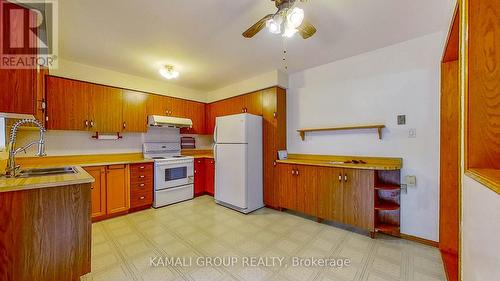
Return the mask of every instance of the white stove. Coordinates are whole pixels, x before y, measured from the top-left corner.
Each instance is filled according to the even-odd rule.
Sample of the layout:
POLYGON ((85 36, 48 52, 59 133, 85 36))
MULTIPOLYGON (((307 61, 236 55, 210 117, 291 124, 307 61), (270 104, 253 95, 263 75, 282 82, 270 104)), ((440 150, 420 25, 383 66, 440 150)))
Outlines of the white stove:
POLYGON ((180 142, 148 142, 143 144, 143 154, 145 159, 154 159, 154 200, 153 207, 157 208, 179 202, 194 198, 194 158, 189 156, 180 156, 181 150, 180 142))

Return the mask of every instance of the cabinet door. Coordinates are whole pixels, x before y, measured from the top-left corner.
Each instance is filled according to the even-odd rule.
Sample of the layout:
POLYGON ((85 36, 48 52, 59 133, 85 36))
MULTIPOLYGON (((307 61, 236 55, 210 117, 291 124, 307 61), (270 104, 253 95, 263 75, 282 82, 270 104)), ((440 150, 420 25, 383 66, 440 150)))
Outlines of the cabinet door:
POLYGON ((90 120, 88 111, 90 99, 90 92, 91 90, 88 83, 62 78, 48 76, 46 82, 47 114, 47 128, 50 130, 79 130, 81 131, 88 130, 90 120))
POLYGON ((91 88, 89 106, 89 114, 91 122, 90 126, 90 130, 96 132, 110 133, 115 132, 121 132, 123 127, 122 116, 123 118, 122 108, 123 104, 122 89, 98 85, 88 84, 91 88))
POLYGON ((246 99, 245 95, 240 95, 242 96, 238 96, 222 101, 226 105, 222 108, 224 109, 224 114, 222 115, 230 115, 237 114, 245 112, 245 105, 246 99))
POLYGON ((245 98, 245 108, 247 113, 250 113, 255 115, 259 115, 259 116, 263 114, 262 103, 262 93, 263 92, 259 91, 257 92, 251 93, 244 96, 245 98))
POLYGON ((92 218, 103 216, 106 214, 106 180, 105 167, 100 166, 98 167, 89 167, 85 169, 95 180, 91 187, 91 197, 92 203, 91 201, 92 210, 91 214, 92 218))
POLYGON ((149 95, 137 92, 127 90, 123 90, 123 127, 122 131, 127 132, 147 132, 147 103, 149 95))
POLYGON ((107 167, 106 172, 107 194, 106 198, 107 200, 107 214, 111 214, 126 211, 128 210, 130 205, 129 198, 130 191, 129 190, 129 185, 128 174, 126 165, 112 165, 107 167))
POLYGON ((209 194, 213 196, 214 195, 215 173, 215 161, 212 159, 206 159, 205 161, 205 165, 206 171, 205 169, 206 174, 205 183, 205 191, 209 194))
POLYGON ((347 224, 364 229, 372 231, 374 227, 374 170, 343 169, 344 179, 343 185, 344 223, 347 224))
POLYGON ((293 210, 297 210, 297 185, 296 187, 297 178, 294 173, 296 168, 294 165, 284 164, 278 164, 278 169, 277 167, 278 172, 280 193, 280 207, 293 210))
POLYGON ((205 192, 205 183, 206 173, 205 175, 206 168, 205 163, 205 159, 195 159, 194 164, 194 192, 195 196, 199 196, 205 192))
POLYGON ((193 123, 193 128, 182 128, 180 133, 187 134, 205 134, 205 104, 200 102, 190 101, 185 100, 183 103, 184 108, 182 117, 191 119, 193 123))
POLYGON ((166 116, 171 106, 171 98, 165 96, 157 95, 150 95, 147 102, 147 111, 148 115, 157 115, 166 116))
POLYGON ((324 219, 331 220, 337 222, 343 222, 343 194, 342 190, 343 176, 343 170, 338 168, 318 167, 317 177, 318 203, 318 217, 324 219))
POLYGON ((296 185, 297 207, 297 211, 313 216, 317 216, 317 198, 318 172, 320 167, 303 165, 296 165, 296 177, 297 181, 296 185))
MULTIPOLYGON (((37 69, 0 69, 0 112, 27 114, 34 114, 36 106, 36 81, 37 69)), ((24 22, 24 16, 20 17, 11 17, 10 29, 13 29, 10 35, 11 44, 18 46, 24 46, 24 36, 16 36, 25 34, 23 20, 24 22)), ((14 49, 8 52, 12 54, 26 53, 27 49, 25 48, 17 48, 20 52, 14 49)), ((2 1, 2 5, 14 6, 18 9, 26 9, 23 7, 6 1, 2 1)), ((29 13, 31 21, 36 22, 36 14, 27 10, 25 11, 29 13)), ((33 42, 30 42, 30 46, 33 46, 33 42)), ((29 37, 33 38, 34 36, 29 37)))

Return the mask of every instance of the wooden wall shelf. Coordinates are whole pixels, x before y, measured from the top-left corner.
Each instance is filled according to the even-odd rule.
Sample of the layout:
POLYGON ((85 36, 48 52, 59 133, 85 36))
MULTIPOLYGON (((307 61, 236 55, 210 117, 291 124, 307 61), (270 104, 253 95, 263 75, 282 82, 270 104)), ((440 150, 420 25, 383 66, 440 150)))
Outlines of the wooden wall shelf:
POLYGON ((296 131, 299 132, 300 136, 303 141, 305 140, 305 134, 308 132, 330 131, 349 130, 356 130, 373 129, 377 129, 378 135, 379 135, 379 139, 382 139, 382 129, 385 128, 385 125, 362 125, 358 126, 350 126, 340 127, 320 128, 316 128, 300 129, 296 131))

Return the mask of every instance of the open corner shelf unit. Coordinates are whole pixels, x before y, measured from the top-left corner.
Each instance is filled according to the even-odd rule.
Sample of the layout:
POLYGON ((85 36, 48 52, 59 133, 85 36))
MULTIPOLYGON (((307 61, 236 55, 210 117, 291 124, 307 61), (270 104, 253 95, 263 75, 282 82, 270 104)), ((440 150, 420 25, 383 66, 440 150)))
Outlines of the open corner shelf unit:
POLYGON ((374 199, 374 220, 375 232, 378 232, 400 237, 400 211, 401 179, 400 170, 378 170, 375 172, 374 199))
POLYGON ((382 139, 382 129, 386 127, 387 126, 383 125, 378 124, 376 125, 370 125, 348 126, 339 127, 319 128, 314 128, 300 129, 296 131, 300 133, 299 134, 303 142, 305 139, 305 134, 308 132, 330 131, 351 130, 361 130, 372 129, 376 129, 378 133, 379 139, 382 139))

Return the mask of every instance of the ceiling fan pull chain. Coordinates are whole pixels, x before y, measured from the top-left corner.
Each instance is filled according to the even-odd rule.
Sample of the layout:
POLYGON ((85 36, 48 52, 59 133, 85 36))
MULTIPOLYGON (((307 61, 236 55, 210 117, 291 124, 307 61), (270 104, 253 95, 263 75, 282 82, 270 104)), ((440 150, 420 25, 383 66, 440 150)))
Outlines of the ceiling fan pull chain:
POLYGON ((283 38, 283 57, 282 61, 283 59, 284 68, 285 72, 288 72, 288 68, 287 53, 286 42, 286 38, 283 38))

